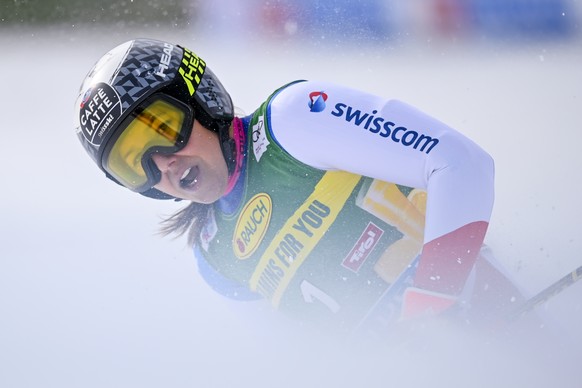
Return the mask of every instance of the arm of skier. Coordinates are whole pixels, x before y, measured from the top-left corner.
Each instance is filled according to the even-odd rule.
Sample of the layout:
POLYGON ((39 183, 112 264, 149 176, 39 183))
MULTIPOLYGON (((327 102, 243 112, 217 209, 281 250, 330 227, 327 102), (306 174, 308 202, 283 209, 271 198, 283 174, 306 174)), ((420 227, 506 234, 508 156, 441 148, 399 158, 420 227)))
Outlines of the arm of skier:
POLYGON ((413 285, 404 295, 403 316, 408 317, 430 312, 437 313, 451 306, 462 289, 477 257, 485 235, 493 206, 494 165, 491 157, 472 141, 450 127, 407 104, 327 83, 302 82, 284 89, 271 103, 271 120, 275 139, 293 156, 304 163, 326 170, 343 170, 390 182, 427 190, 428 196, 423 246, 413 285), (319 96, 318 109, 309 109, 319 96))

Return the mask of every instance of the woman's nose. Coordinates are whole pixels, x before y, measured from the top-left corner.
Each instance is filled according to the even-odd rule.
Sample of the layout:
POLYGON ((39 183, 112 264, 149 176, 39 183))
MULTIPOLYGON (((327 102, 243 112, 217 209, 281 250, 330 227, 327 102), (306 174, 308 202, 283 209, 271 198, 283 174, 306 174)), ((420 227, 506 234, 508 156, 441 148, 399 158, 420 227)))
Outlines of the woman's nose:
POLYGON ((152 156, 152 159, 158 168, 161 172, 166 172, 170 169, 171 169, 176 160, 175 155, 171 154, 154 153, 152 156))

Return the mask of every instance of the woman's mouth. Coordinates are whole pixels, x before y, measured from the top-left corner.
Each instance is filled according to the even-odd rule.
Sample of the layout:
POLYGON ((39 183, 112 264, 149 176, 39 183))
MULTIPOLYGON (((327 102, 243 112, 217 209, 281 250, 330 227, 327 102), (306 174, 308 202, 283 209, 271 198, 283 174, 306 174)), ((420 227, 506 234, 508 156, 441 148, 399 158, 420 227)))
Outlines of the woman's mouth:
POLYGON ((199 171, 198 167, 191 167, 187 169, 186 169, 182 175, 179 182, 180 183, 180 187, 184 189, 191 189, 195 186, 198 181, 197 176, 198 178, 199 171))

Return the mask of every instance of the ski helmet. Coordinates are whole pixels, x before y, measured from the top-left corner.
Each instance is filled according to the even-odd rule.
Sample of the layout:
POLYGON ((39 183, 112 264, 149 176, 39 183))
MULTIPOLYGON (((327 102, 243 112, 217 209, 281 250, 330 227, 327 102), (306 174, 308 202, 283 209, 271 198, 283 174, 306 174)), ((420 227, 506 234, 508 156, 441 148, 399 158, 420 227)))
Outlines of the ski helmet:
POLYGON ((174 153, 183 148, 188 141, 195 120, 218 134, 221 147, 230 175, 235 167, 234 143, 229 134, 229 128, 234 117, 234 111, 231 97, 218 79, 202 59, 189 49, 172 43, 149 39, 136 39, 121 44, 104 55, 94 66, 81 85, 75 105, 75 132, 87 152, 108 178, 132 190, 157 199, 169 199, 173 197, 154 188, 162 175, 150 156, 154 153, 174 153))

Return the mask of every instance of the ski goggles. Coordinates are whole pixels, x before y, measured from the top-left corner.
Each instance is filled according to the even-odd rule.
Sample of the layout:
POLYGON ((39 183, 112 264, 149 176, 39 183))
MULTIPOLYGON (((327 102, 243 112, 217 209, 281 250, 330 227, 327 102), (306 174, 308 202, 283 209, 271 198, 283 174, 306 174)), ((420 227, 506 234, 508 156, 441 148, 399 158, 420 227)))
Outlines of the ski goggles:
POLYGON ((117 182, 130 189, 137 192, 142 192, 151 188, 161 180, 161 173, 150 156, 155 153, 172 154, 182 149, 188 141, 194 120, 193 112, 188 106, 173 98, 162 94, 157 94, 147 99, 132 111, 122 122, 116 132, 116 137, 109 141, 102 158, 102 166, 117 182))

